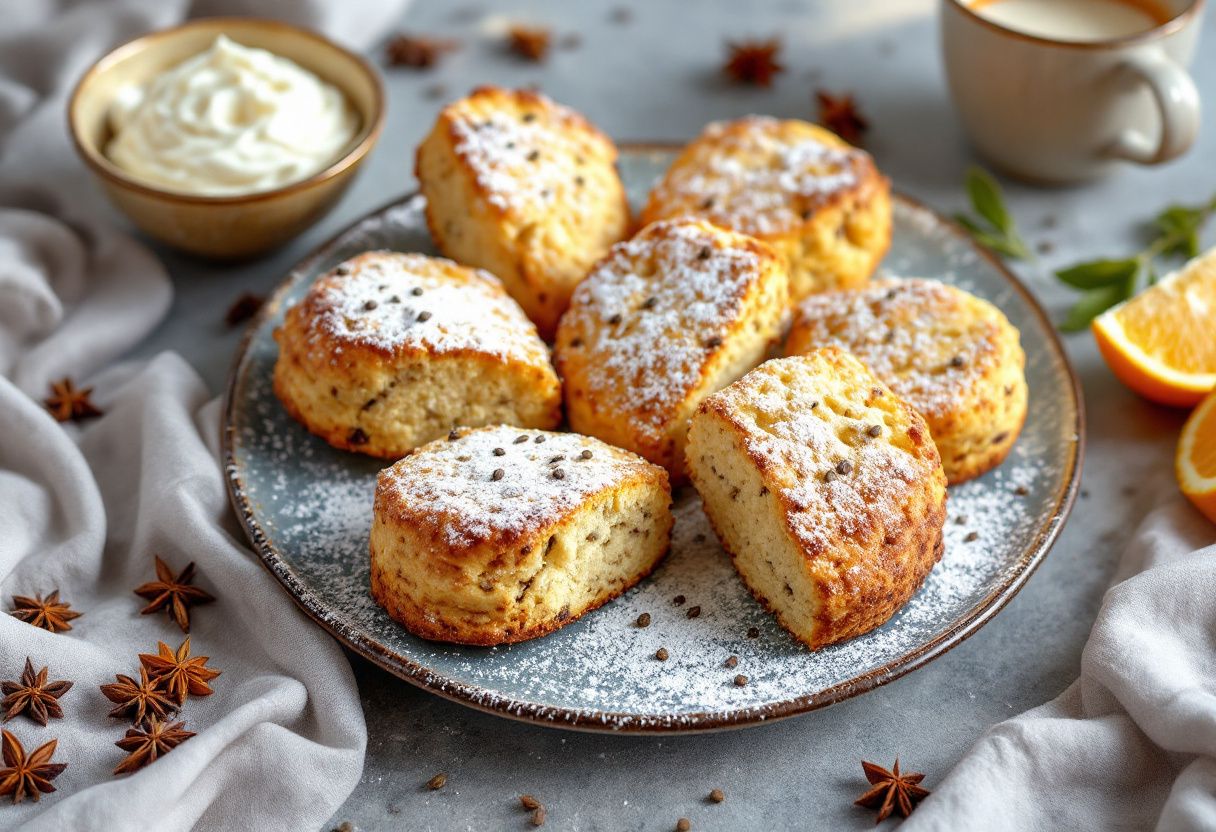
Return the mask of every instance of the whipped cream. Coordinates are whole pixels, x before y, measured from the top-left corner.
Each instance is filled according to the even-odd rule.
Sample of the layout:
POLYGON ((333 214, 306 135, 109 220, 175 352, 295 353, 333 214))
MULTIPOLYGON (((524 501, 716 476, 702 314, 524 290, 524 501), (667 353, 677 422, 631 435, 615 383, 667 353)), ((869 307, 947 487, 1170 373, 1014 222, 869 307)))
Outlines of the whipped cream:
POLYGON ((130 85, 119 90, 108 114, 113 136, 106 149, 107 157, 131 176, 153 186, 196 195, 236 195, 271 189, 312 176, 336 160, 354 138, 360 121, 342 92, 293 62, 265 50, 246 47, 220 35, 209 49, 161 73, 145 85, 130 85))

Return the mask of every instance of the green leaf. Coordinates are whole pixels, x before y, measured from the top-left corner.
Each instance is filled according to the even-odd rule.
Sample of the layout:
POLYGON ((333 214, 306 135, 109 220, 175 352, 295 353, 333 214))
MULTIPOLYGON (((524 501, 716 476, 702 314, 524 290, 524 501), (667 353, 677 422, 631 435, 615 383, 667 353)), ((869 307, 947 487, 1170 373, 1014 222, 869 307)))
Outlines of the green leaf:
POLYGON ((966 175, 966 189, 974 210, 995 228, 1008 234, 1013 228, 1012 220, 1005 206, 1000 187, 994 178, 986 171, 978 167, 971 167, 966 175))
POLYGON ((1146 286, 1150 287, 1156 284, 1159 279, 1159 275, 1154 264, 1150 262, 1146 268, 1146 286))
POLYGON ((1074 332, 1086 328, 1094 318, 1113 306, 1130 297, 1129 288, 1125 282, 1086 291, 1070 311, 1065 319, 1060 325, 1060 329, 1067 332, 1074 332))
POLYGON ((1156 227, 1167 233, 1187 233, 1198 229, 1206 218, 1206 212, 1201 208, 1191 208, 1179 205, 1174 205, 1166 208, 1154 218, 1153 223, 1156 227))
POLYGON ((1079 263, 1055 272, 1057 278, 1064 283, 1077 289, 1088 290, 1107 286, 1125 281, 1139 270, 1140 262, 1137 258, 1118 260, 1102 259, 1079 263))

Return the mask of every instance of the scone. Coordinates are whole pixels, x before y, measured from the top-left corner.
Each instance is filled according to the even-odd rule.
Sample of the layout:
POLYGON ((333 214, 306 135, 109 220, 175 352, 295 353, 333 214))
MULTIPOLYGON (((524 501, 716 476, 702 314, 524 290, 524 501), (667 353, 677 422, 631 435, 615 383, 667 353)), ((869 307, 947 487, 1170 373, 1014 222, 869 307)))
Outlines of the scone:
POLYGON ((800 305, 786 344, 786 354, 800 354, 816 347, 837 346, 854 354, 880 379, 924 416, 938 449, 950 484, 958 484, 981 474, 1002 463, 1019 434, 1026 415, 1028 393, 1024 373, 1025 358, 1017 330, 997 308, 959 288, 924 279, 884 279, 859 291, 829 293, 810 297, 800 305))
POLYGON ((365 253, 341 264, 313 284, 306 296, 286 313, 283 325, 273 333, 280 349, 274 372, 274 390, 290 414, 335 447, 395 459, 417 446, 446 434, 455 425, 515 424, 523 427, 552 428, 560 421, 560 388, 547 348, 528 319, 493 276, 439 258, 382 251, 365 253))
POLYGON ((917 590, 943 552, 942 530, 946 515, 946 480, 925 421, 848 353, 829 347, 803 356, 771 360, 703 402, 691 421, 687 451, 688 467, 709 519, 749 590, 799 640, 814 649, 865 633, 887 621, 917 590))
POLYGON ((792 298, 796 301, 814 292, 862 285, 870 276, 889 247, 891 231, 890 185, 868 154, 848 144, 833 133, 803 121, 751 116, 734 121, 713 123, 679 155, 662 180, 653 189, 639 219, 644 223, 685 214, 696 214, 720 226, 753 236, 770 244, 787 262, 792 298))
POLYGON ((574 288, 594 262, 628 233, 629 211, 624 189, 614 165, 618 153, 612 141, 577 113, 536 92, 485 87, 446 107, 416 153, 416 174, 426 201, 426 216, 434 240, 444 254, 466 264, 488 269, 500 278, 546 339, 550 338, 574 288))
POLYGON ((372 595, 385 610, 414 634, 427 639, 477 645, 524 641, 556 630, 623 593, 651 572, 668 550, 672 525, 671 496, 666 472, 633 454, 584 436, 495 426, 454 432, 451 437, 427 445, 379 473, 370 543, 372 595))
POLYGON ((555 346, 555 359, 563 381, 568 418, 572 429, 636 452, 667 469, 676 483, 684 479, 683 453, 688 419, 703 398, 733 381, 764 359, 780 332, 787 303, 788 281, 781 261, 765 244, 694 218, 683 218, 651 224, 629 241, 616 245, 576 290, 570 309, 562 319, 555 346))

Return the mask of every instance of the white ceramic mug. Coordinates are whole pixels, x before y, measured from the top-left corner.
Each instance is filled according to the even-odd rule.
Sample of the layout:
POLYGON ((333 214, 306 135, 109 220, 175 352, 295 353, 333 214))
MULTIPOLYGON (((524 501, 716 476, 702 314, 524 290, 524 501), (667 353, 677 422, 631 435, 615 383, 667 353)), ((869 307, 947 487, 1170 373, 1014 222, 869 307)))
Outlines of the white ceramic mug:
POLYGON ((1123 159, 1149 166, 1166 162, 1184 153, 1194 142, 1200 123, 1199 93, 1185 67, 1194 51, 1204 0, 1159 0, 1172 17, 1166 22, 1142 33, 1110 40, 1088 41, 1057 40, 1031 35, 995 23, 970 8, 965 0, 941 0, 941 36, 946 72, 955 106, 978 151, 994 166, 1021 178, 1048 183, 1070 183, 1108 175, 1123 159))

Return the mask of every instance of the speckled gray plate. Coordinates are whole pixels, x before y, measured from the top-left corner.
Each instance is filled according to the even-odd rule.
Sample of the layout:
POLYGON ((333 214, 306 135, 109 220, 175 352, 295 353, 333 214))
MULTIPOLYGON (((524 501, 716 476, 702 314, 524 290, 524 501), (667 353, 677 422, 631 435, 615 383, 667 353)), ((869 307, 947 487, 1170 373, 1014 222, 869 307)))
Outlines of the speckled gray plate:
MULTIPOLYGON (((1083 424, 1078 386, 1050 324, 1025 288, 954 225, 902 196, 894 202, 894 238, 883 268, 895 274, 939 277, 988 299, 1002 309, 1022 332, 1032 406, 1022 434, 1004 466, 950 492, 945 555, 916 596, 886 626, 851 641, 812 653, 792 641, 746 592, 710 531, 694 492, 677 494, 673 551, 653 576, 618 600, 544 639, 498 648, 471 648, 427 642, 407 634, 369 597, 367 543, 375 475, 382 462, 332 449, 288 417, 272 393, 271 374, 277 351, 271 331, 317 275, 358 251, 386 248, 434 253, 417 198, 405 198, 370 214, 299 264, 254 321, 232 370, 225 412, 224 439, 230 497, 258 553, 301 607, 343 643, 382 667, 430 691, 496 714, 560 727, 641 732, 696 731, 751 724, 805 712, 870 690, 928 662, 975 632, 1019 590, 1051 545, 1069 511, 1079 476, 1083 424), (648 629, 633 624, 642 611, 653 616, 648 629), (666 663, 653 658, 659 646, 670 651, 666 663), (723 666, 731 654, 740 659, 735 670, 723 666), (746 687, 733 684, 739 672, 749 677, 746 687)), ((637 145, 622 152, 621 172, 636 204, 673 157, 670 149, 637 145)))

